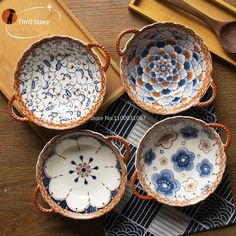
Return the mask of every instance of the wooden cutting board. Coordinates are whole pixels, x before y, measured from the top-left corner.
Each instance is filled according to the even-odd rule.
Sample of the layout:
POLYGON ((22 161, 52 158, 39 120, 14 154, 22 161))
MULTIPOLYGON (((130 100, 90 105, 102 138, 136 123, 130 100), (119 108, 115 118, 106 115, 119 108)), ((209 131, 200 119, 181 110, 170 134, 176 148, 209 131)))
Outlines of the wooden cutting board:
MULTIPOLYGON (((27 48, 34 42, 51 35, 68 35, 79 39, 86 43, 91 42, 95 42, 95 40, 75 16, 71 13, 62 0, 17 0, 4 0, 0 2, 0 8, 1 12, 10 8, 16 10, 17 20, 12 25, 7 25, 3 20, 1 15, 0 22, 0 89, 7 98, 11 97, 13 93, 13 75, 17 62, 25 50, 27 48)), ((119 74, 119 68, 112 59, 111 64, 107 72, 107 92, 102 106, 98 112, 103 112, 106 107, 124 93, 119 74)), ((46 141, 59 132, 56 131, 48 130, 38 126, 31 124, 38 134, 46 141)), ((104 56, 99 50, 95 50, 99 56, 104 61, 104 56)))
MULTIPOLYGON (((211 52, 233 65, 236 66, 236 55, 231 54, 226 52, 221 46, 217 37, 205 23, 199 19, 165 2, 165 0, 131 0, 129 4, 129 8, 133 11, 138 13, 152 21, 169 21, 179 23, 184 25, 192 29, 202 37, 206 44, 209 48, 211 52)), ((208 15, 213 18, 217 19, 221 21, 231 21, 236 20, 236 9, 232 6, 228 4, 221 0, 184 0, 194 7, 200 10, 208 15)))

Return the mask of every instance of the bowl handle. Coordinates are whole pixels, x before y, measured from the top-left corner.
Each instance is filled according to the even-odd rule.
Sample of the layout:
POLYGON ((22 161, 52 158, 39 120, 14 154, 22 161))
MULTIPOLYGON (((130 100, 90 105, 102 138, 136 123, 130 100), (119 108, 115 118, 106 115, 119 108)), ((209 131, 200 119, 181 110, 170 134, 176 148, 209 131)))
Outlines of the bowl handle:
POLYGON ((208 126, 215 128, 222 128, 226 133, 226 141, 224 145, 224 149, 227 150, 229 147, 232 141, 232 136, 230 131, 228 127, 222 124, 218 123, 209 123, 208 126))
POLYGON ((126 140, 119 136, 110 136, 106 138, 111 142, 114 141, 118 141, 122 143, 123 144, 124 144, 126 150, 125 154, 123 158, 123 159, 126 164, 129 159, 130 155, 130 149, 131 151, 130 145, 126 140))
POLYGON ((15 99, 15 95, 13 95, 9 101, 8 104, 8 110, 13 119, 14 119, 20 122, 26 122, 31 121, 26 117, 20 117, 16 115, 13 109, 13 104, 16 98, 15 99))
POLYGON ((37 209, 42 213, 46 214, 50 214, 54 213, 54 210, 52 209, 48 209, 44 208, 40 205, 38 201, 38 197, 40 190, 39 186, 37 186, 34 191, 33 196, 33 202, 36 208, 37 209))
POLYGON ((120 42, 123 36, 129 33, 137 34, 136 33, 140 30, 136 29, 128 29, 123 31, 118 35, 118 36, 115 43, 116 47, 116 50, 119 56, 123 56, 125 52, 125 49, 123 50, 120 49, 120 42))
POLYGON ((105 65, 102 66, 105 72, 106 72, 110 64, 110 58, 111 60, 110 55, 110 54, 107 48, 99 44, 93 43, 88 43, 87 45, 90 49, 94 47, 96 47, 100 49, 104 52, 105 56, 105 65))
POLYGON ((214 100, 216 98, 217 90, 216 82, 213 80, 212 79, 211 85, 212 91, 212 95, 210 99, 206 101, 202 102, 198 102, 195 106, 196 107, 201 107, 199 108, 204 107, 205 107, 211 104, 214 100))
POLYGON ((135 187, 135 181, 136 181, 138 176, 137 175, 137 171, 135 171, 131 178, 130 183, 131 189, 133 194, 137 197, 143 200, 152 200, 156 199, 152 196, 147 195, 143 195, 137 192, 136 188, 135 187))

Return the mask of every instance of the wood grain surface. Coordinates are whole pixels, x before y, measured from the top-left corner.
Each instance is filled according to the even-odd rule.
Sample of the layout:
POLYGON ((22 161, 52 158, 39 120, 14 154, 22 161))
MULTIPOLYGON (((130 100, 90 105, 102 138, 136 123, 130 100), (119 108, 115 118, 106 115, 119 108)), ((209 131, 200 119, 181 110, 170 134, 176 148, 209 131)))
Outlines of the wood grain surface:
MULTIPOLYGON (((144 17, 153 21, 170 21, 178 23, 183 24, 187 27, 189 27, 202 37, 202 38, 208 45, 210 51, 227 61, 236 66, 236 56, 233 54, 227 53, 221 46, 219 41, 213 31, 209 30, 208 25, 198 18, 194 16, 189 13, 184 12, 184 10, 180 9, 172 4, 167 2, 163 0, 132 0, 129 5, 130 9, 136 12, 144 17)), ((210 1, 202 0, 192 1, 194 0, 184 0, 188 3, 198 10, 199 10, 210 17, 217 19, 221 21, 235 21, 236 19, 235 12, 232 12, 232 6, 228 8, 227 4, 222 1, 217 3, 215 0, 210 1)))
MULTIPOLYGON (((64 236, 83 236, 104 235, 101 219, 90 221, 75 221, 56 215, 48 216, 42 215, 35 210, 31 200, 32 192, 36 184, 35 177, 35 165, 37 160, 37 156, 44 145, 40 138, 36 135, 29 125, 25 124, 20 124, 11 119, 7 111, 7 101, 1 93, 0 98, 0 203, 0 236, 42 236, 52 236, 57 235, 64 236)), ((119 59, 115 52, 114 41, 119 32, 129 27, 141 27, 150 22, 132 13, 127 8, 128 0, 89 0, 85 1, 69 0, 65 0, 66 4, 92 34, 97 41, 108 47, 113 58, 118 63, 119 59)), ((213 62, 214 71, 213 75, 217 82, 218 86, 218 92, 216 104, 219 121, 228 125, 232 132, 233 138, 232 146, 227 152, 227 161, 229 170, 235 199, 236 199, 236 93, 236 69, 222 61, 214 57, 213 62)), ((236 236, 236 226, 232 226, 224 229, 201 233, 195 235, 236 236)), ((236 0, 227 0, 228 3, 236 6, 236 0)))

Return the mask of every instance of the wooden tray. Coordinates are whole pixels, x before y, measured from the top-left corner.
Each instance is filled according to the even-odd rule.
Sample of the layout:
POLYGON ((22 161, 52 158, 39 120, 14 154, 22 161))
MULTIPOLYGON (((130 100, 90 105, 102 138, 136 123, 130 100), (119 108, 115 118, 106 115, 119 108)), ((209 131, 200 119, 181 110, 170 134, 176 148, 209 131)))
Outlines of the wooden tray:
MULTIPOLYGON (((0 89, 8 99, 13 93, 13 76, 16 64, 19 59, 26 48, 28 47, 34 42, 44 37, 54 35, 68 35, 79 39, 85 42, 95 42, 95 40, 75 16, 71 13, 62 0, 22 0, 18 1, 12 0, 4 0, 0 2, 0 7, 1 11, 5 9, 12 8, 18 13, 18 21, 20 18, 29 19, 34 19, 36 18, 50 20, 49 26, 21 25, 17 22, 7 27, 10 34, 19 37, 33 37, 24 39, 14 38, 7 33, 6 34, 6 25, 1 18, 0 20, 0 89), (46 8, 49 3, 54 8, 50 9, 46 8), (24 11, 29 8, 31 10, 24 11), (41 35, 38 37, 34 36, 41 35)), ((102 106, 98 112, 103 112, 107 106, 124 93, 119 74, 119 68, 112 59, 111 64, 107 72, 107 92, 102 106)), ((45 129, 32 124, 33 127, 43 140, 47 141, 58 132, 45 129)), ((104 59, 104 57, 98 49, 96 52, 100 57, 104 59)))
MULTIPOLYGON (((191 28, 202 37, 206 44, 209 48, 211 52, 233 65, 236 66, 236 55, 230 54, 224 51, 215 35, 205 23, 197 18, 167 3, 163 0, 131 0, 129 4, 129 9, 140 14, 145 17, 152 21, 169 21, 179 23, 191 28)), ((232 6, 228 4, 221 0, 200 0, 196 1, 190 0, 184 0, 194 7, 209 15, 209 16, 222 21, 227 21, 236 20, 236 9, 232 6)))

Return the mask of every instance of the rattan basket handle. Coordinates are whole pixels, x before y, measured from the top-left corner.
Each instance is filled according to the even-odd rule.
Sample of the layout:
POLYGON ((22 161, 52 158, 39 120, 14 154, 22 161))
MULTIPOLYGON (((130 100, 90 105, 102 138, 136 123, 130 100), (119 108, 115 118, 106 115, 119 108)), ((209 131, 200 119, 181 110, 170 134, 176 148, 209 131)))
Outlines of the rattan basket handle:
POLYGON ((224 145, 224 149, 227 150, 231 144, 232 140, 232 136, 230 131, 228 127, 222 124, 218 123, 209 123, 208 126, 215 128, 219 128, 223 129, 226 133, 226 141, 224 145))
POLYGON ((123 56, 125 52, 125 49, 121 50, 120 47, 120 43, 123 36, 129 33, 137 34, 136 33, 140 30, 136 29, 128 29, 123 31, 118 35, 118 36, 115 43, 116 47, 116 50, 119 56, 123 56))
POLYGON ((42 213, 46 214, 50 214, 55 213, 53 209, 47 209, 41 206, 38 201, 38 196, 40 192, 40 188, 41 187, 37 186, 34 191, 33 196, 33 202, 36 208, 37 209, 42 213))
POLYGON ((102 66, 105 72, 106 72, 110 64, 110 58, 111 60, 110 55, 110 54, 107 48, 99 44, 93 43, 88 43, 87 46, 91 49, 94 47, 101 49, 105 55, 105 64, 102 66))
POLYGON ((15 99, 15 95, 13 95, 10 99, 8 103, 8 110, 13 119, 14 119, 20 122, 26 122, 31 121, 26 117, 20 117, 16 115, 13 109, 13 104, 16 98, 15 99))
POLYGON ((135 196, 143 200, 151 200, 155 199, 154 197, 147 195, 143 195, 137 192, 135 186, 135 181, 136 181, 138 176, 137 175, 137 171, 135 172, 134 173, 131 178, 130 184, 132 192, 135 196))
POLYGON ((123 159, 126 164, 130 157, 130 152, 131 148, 130 150, 130 145, 126 140, 119 136, 110 136, 106 138, 111 142, 114 141, 118 141, 122 143, 123 145, 124 143, 125 149, 126 149, 125 154, 123 158, 123 159))
POLYGON ((217 92, 217 88, 216 83, 214 80, 212 80, 211 85, 212 91, 212 95, 210 99, 209 97, 209 100, 203 102, 199 102, 194 106, 199 107, 205 107, 209 105, 215 100, 217 92))

